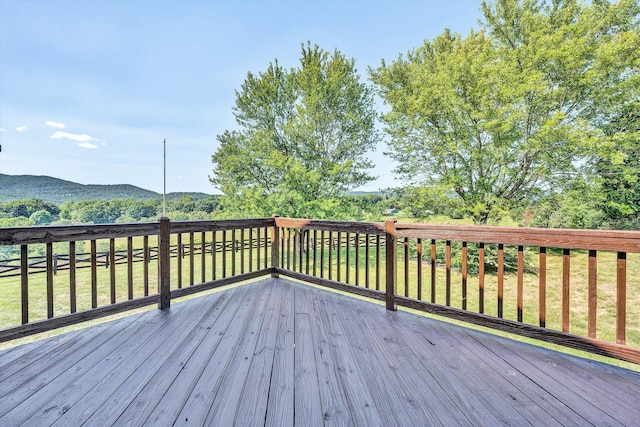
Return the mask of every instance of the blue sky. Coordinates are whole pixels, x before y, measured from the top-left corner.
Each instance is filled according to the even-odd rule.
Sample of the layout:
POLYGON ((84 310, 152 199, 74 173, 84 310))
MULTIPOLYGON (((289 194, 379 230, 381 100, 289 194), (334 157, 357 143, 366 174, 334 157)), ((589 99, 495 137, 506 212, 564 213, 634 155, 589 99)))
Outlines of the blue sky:
MULTIPOLYGON (((355 61, 359 72, 366 79, 368 66, 376 67, 440 34, 446 26, 465 35, 471 27, 478 27, 480 0, 370 1, 308 1, 112 0, 108 1, 90 0, 0 0, 0 174, 48 175, 85 184, 132 184, 161 193, 163 168, 162 140, 167 138, 167 191, 216 192, 207 178, 212 172, 211 156, 218 147, 216 136, 236 127, 232 111, 236 94, 248 71, 258 73, 276 58, 285 67, 297 67, 301 43, 309 41, 330 52, 336 48, 355 61)), ((379 178, 361 190, 373 191, 395 185, 391 162, 381 153, 386 149, 384 140, 370 157, 377 166, 373 172, 379 178)))

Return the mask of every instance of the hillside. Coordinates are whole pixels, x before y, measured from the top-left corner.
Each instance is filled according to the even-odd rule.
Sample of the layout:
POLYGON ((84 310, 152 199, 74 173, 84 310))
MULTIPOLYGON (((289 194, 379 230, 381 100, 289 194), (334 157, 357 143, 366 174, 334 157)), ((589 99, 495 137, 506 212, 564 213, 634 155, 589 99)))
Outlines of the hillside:
MULTIPOLYGON (((127 184, 107 185, 81 184, 47 176, 17 175, 0 174, 0 202, 35 198, 58 204, 70 201, 91 200, 101 199, 106 200, 129 198, 136 199, 157 199, 163 196, 159 193, 127 184)), ((204 193, 180 193, 167 193, 167 199, 178 198, 185 195, 190 195, 196 200, 210 196, 204 193)))

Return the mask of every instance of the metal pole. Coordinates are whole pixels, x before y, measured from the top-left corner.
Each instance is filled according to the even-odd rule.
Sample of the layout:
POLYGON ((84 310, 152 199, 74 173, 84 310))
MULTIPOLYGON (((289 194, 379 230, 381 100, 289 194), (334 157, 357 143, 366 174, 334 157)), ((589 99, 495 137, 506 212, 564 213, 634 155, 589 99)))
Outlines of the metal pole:
POLYGON ((163 170, 164 168, 163 177, 163 183, 164 181, 163 188, 163 217, 166 217, 166 164, 166 139, 164 139, 163 144, 163 170))

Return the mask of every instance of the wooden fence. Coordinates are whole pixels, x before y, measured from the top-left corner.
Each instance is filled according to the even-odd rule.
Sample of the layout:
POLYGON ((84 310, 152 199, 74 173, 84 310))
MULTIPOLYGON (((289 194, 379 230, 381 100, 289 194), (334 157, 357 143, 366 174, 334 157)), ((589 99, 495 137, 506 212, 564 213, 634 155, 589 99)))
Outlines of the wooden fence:
POLYGON ((372 223, 281 218, 275 217, 247 220, 171 222, 165 219, 153 224, 10 228, 0 229, 0 245, 20 246, 20 305, 22 323, 0 330, 0 341, 7 340, 147 305, 158 304, 161 309, 169 307, 171 299, 265 275, 281 275, 382 301, 390 311, 402 306, 640 364, 640 232, 511 228, 464 226, 437 226, 394 222, 372 223), (38 270, 42 261, 28 258, 28 245, 45 244, 47 318, 32 320, 29 315, 30 272, 38 270), (76 272, 82 265, 74 251, 76 241, 88 241, 91 249, 85 257, 89 258, 91 306, 84 310, 76 310, 76 272), (69 242, 68 254, 64 254, 69 302, 64 309, 54 308, 54 255, 52 243, 69 242), (116 261, 108 264, 108 286, 98 285, 99 256, 116 261), (97 251, 95 242, 102 239, 109 243, 108 255, 97 251), (116 299, 116 286, 126 289, 126 300, 116 299), (126 240, 126 250, 115 250, 117 240, 126 240), (137 262, 144 266, 134 279, 133 266, 137 262), (599 274, 598 266, 607 259, 612 261, 599 274), (141 295, 136 297, 132 288, 142 285, 141 295), (119 272, 127 268, 123 278, 117 280, 119 272), (158 242, 155 246, 149 244, 149 238, 158 242))

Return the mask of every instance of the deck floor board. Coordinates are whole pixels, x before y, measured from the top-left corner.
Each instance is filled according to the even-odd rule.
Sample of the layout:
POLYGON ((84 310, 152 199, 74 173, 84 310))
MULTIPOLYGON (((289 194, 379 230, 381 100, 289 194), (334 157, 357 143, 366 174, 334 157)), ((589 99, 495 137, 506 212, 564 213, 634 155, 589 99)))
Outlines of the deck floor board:
POLYGON ((275 426, 298 425, 632 425, 640 419, 640 373, 635 372, 405 312, 388 312, 381 305, 282 279, 270 278, 172 304, 170 311, 153 310, 92 327, 0 351, 0 425, 271 425, 275 426))

